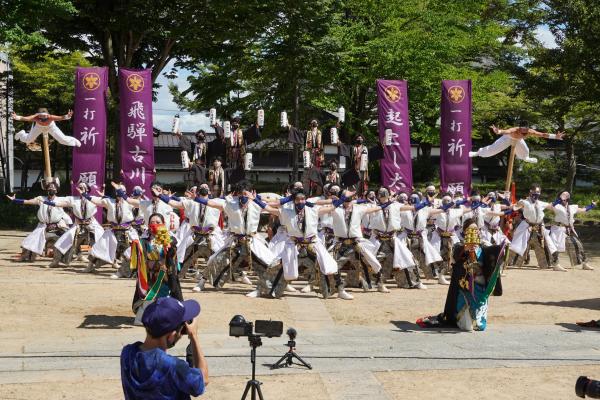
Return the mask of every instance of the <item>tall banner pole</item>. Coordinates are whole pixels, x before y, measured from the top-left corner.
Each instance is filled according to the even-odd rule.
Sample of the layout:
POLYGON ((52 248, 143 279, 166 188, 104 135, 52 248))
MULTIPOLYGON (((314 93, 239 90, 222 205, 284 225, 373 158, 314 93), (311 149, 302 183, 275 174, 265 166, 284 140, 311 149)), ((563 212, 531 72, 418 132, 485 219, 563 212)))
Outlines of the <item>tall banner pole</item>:
POLYGON ((472 128, 472 119, 471 80, 445 80, 442 82, 441 107, 440 146, 440 167, 441 191, 453 194, 460 192, 466 195, 470 192, 472 179, 472 165, 469 153, 472 148, 471 132, 472 128))
POLYGON ((411 192, 413 183, 408 109, 407 82, 403 80, 377 80, 378 110, 378 127, 379 137, 384 149, 384 158, 380 161, 381 168, 382 184, 397 193, 402 192, 411 192))
MULTIPOLYGON (((85 183, 90 187, 92 195, 98 195, 102 190, 105 180, 106 149, 107 137, 107 105, 106 98, 108 87, 108 67, 93 67, 89 68, 77 67, 75 77, 75 96, 73 134, 81 143, 81 147, 73 147, 72 166, 72 182, 71 191, 73 195, 79 195, 77 188, 78 183, 85 183)), ((98 212, 97 219, 101 221, 102 212, 98 212)))
POLYGON ((513 173, 514 164, 515 156, 515 145, 513 144, 512 143, 509 159, 508 167, 507 176, 505 184, 505 192, 509 192, 511 189, 511 185, 513 173))
POLYGON ((152 82, 150 69, 138 70, 121 68, 119 72, 120 106, 120 145, 121 165, 123 173, 123 182, 129 192, 136 186, 141 186, 149 195, 151 185, 155 178, 154 150, 152 116, 152 82))

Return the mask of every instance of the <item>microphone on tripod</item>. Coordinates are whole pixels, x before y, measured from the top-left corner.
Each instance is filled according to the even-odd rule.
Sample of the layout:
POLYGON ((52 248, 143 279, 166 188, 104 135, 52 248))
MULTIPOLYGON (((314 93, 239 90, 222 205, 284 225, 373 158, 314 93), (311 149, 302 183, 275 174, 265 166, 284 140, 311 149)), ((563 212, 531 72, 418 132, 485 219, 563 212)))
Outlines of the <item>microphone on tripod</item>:
POLYGON ((276 369, 284 367, 289 367, 295 364, 301 366, 305 367, 312 370, 312 366, 301 358, 295 351, 296 344, 295 340, 297 336, 297 331, 291 327, 286 330, 289 340, 286 345, 289 349, 277 362, 270 367, 270 369, 276 369), (298 362, 294 362, 295 359, 298 362))

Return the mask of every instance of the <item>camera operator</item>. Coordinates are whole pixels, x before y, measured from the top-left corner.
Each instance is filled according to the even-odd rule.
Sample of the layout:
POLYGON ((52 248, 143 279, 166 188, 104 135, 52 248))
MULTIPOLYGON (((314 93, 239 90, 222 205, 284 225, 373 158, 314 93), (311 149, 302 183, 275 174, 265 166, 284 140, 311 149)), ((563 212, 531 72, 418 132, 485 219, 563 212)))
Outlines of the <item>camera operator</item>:
POLYGON ((142 317, 142 321, 147 333, 145 341, 126 345, 123 349, 121 355, 121 376, 125 399, 165 399, 190 399, 190 396, 198 396, 204 393, 205 387, 208 383, 208 367, 199 343, 197 331, 197 317, 200 312, 200 305, 194 300, 189 300, 182 302, 170 297, 164 297, 147 306, 142 317), (173 347, 184 334, 188 335, 193 356, 193 366, 189 366, 187 362, 167 354, 166 350, 173 347))

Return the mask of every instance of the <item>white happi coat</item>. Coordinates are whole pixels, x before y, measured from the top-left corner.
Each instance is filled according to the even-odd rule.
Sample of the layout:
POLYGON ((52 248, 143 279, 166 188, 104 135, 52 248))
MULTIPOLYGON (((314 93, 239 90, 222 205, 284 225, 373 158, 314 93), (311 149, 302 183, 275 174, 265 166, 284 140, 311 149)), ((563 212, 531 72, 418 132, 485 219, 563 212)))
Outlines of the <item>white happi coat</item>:
POLYGON ((579 206, 569 204, 566 208, 563 204, 554 205, 554 221, 565 226, 552 225, 550 229, 550 234, 556 246, 558 252, 566 252, 566 240, 567 236, 566 231, 566 226, 569 226, 572 232, 576 235, 576 233, 573 226, 575 214, 579 211, 579 206))
MULTIPOLYGON (((277 258, 269 249, 267 243, 262 236, 256 234, 258 228, 261 211, 261 209, 254 201, 248 201, 245 207, 240 206, 239 197, 228 196, 224 199, 223 208, 228 220, 230 236, 225 239, 224 247, 229 247, 235 239, 235 235, 246 235, 251 236, 250 243, 250 248, 253 254, 266 265, 269 266, 276 262, 277 258)), ((213 263, 217 252, 209 258, 208 263, 213 263)))
POLYGON ((463 213, 462 209, 450 208, 435 217, 435 224, 437 228, 432 234, 431 241, 431 245, 435 247, 436 251, 440 254, 441 250, 441 246, 442 238, 438 229, 451 235, 450 238, 453 246, 460 241, 459 240, 455 228, 461 224, 460 220, 463 213))
MULTIPOLYGON (((102 198, 102 206, 107 209, 107 219, 110 224, 130 224, 134 219, 133 211, 134 207, 122 199, 102 198), (118 214, 121 218, 116 218, 118 214)), ((92 247, 90 254, 91 256, 111 264, 115 262, 117 247, 118 243, 115 235, 111 229, 106 229, 100 238, 92 247)), ((130 241, 139 240, 137 231, 129 225, 127 232, 130 241)), ((124 255, 127 258, 129 258, 130 248, 128 248, 124 255)))
MULTIPOLYGON (((40 255, 42 254, 46 244, 45 232, 47 224, 57 224, 61 227, 66 229, 70 223, 73 223, 62 208, 45 204, 43 202, 49 199, 45 196, 39 196, 34 199, 39 205, 37 216, 39 222, 35 229, 23 240, 21 247, 34 253, 40 255)), ((64 197, 54 197, 51 201, 56 202, 63 201, 64 197)))
POLYGON ((528 199, 526 199, 519 202, 523 207, 523 214, 524 218, 518 225, 513 234, 513 238, 509 249, 521 256, 523 256, 526 250, 531 234, 529 224, 542 224, 541 231, 544 237, 545 242, 548 249, 551 254, 557 251, 556 246, 547 229, 543 226, 544 216, 544 211, 548 203, 539 200, 533 203, 528 199))
POLYGON ((89 227, 94 234, 94 243, 100 239, 104 232, 104 230, 95 217, 97 210, 97 206, 92 202, 81 196, 70 196, 62 198, 66 207, 70 207, 76 219, 75 224, 57 240, 54 247, 62 254, 66 254, 73 245, 77 229, 78 222, 89 220, 89 227))
POLYGON ((284 277, 287 281, 298 279, 298 258, 299 252, 295 243, 292 238, 305 239, 312 239, 312 244, 315 251, 318 264, 320 269, 323 274, 328 275, 336 273, 338 269, 337 263, 331 254, 327 252, 324 244, 318 237, 318 224, 319 218, 317 206, 304 206, 304 229, 300 226, 299 221, 295 207, 288 207, 281 209, 280 216, 280 221, 286 228, 288 237, 281 255, 284 273, 284 277))
POLYGON ((480 206, 467 212, 466 211, 462 217, 462 222, 458 225, 462 227, 463 222, 469 219, 473 219, 473 220, 481 232, 485 227, 485 217, 487 213, 490 209, 484 206, 480 206))
POLYGON ((420 209, 415 213, 411 211, 403 212, 401 217, 402 219, 403 227, 418 234, 422 240, 422 249, 425 256, 425 264, 428 265, 433 263, 443 261, 439 251, 432 245, 428 237, 427 226, 427 220, 430 218, 433 208, 428 206, 420 209), (409 212, 411 217, 409 219, 409 212))
MULTIPOLYGON (((279 258, 281 257, 289 237, 285 224, 282 222, 280 217, 280 225, 277 230, 277 232, 271 239, 268 244, 269 250, 275 255, 279 258)), ((281 209, 290 209, 294 207, 294 202, 290 201, 281 206, 281 209)))
MULTIPOLYGON (((177 251, 178 260, 184 261, 187 248, 194 243, 193 232, 193 227, 206 228, 211 228, 210 241, 211 250, 214 254, 224 246, 225 241, 223 233, 219 226, 220 210, 213 207, 205 206, 195 200, 186 198, 182 198, 181 202, 184 208, 184 211, 188 221, 181 224, 175 236, 178 244, 177 251), (204 214, 201 221, 200 216, 202 207, 204 207, 204 214)), ((223 202, 221 199, 213 199, 210 201, 223 202)))
POLYGON ((408 212, 412 217, 412 211, 401 211, 402 204, 395 202, 384 209, 371 214, 370 223, 370 227, 372 230, 370 241, 374 244, 377 253, 382 243, 377 239, 377 231, 389 233, 394 231, 393 240, 393 247, 394 251, 393 260, 393 268, 398 269, 405 269, 415 267, 416 263, 412 254, 406 244, 406 235, 401 235, 400 232, 402 229, 402 215, 408 212))
POLYGON ((173 211, 172 207, 157 198, 151 200, 140 200, 139 211, 139 215, 144 218, 144 223, 147 227, 151 214, 158 213, 164 217, 165 223, 168 229, 172 232, 176 232, 180 224, 180 220, 178 215, 173 211))
POLYGON ((372 268, 375 273, 378 273, 382 268, 373 251, 373 244, 367 240, 363 238, 361 227, 361 222, 366 210, 371 206, 355 204, 352 205, 352 214, 349 223, 346 223, 344 206, 337 207, 332 212, 333 228, 336 239, 340 241, 349 238, 355 239, 361 249, 361 256, 364 257, 364 261, 372 268))
POLYGON ((504 234, 500 228, 500 216, 494 215, 493 216, 490 212, 502 213, 502 205, 496 203, 491 205, 491 206, 485 214, 484 217, 485 225, 481 232, 481 238, 485 245, 491 245, 494 241, 498 246, 504 242, 510 243, 510 241, 504 234), (495 232, 490 231, 490 229, 496 229, 495 232))

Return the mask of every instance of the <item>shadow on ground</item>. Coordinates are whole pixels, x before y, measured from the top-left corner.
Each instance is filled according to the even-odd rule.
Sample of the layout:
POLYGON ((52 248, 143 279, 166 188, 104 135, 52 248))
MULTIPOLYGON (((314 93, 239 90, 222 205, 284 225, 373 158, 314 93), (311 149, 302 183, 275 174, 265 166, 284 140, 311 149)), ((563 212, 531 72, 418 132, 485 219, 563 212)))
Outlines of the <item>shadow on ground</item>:
POLYGON ((521 304, 537 305, 548 306, 565 307, 574 308, 578 308, 594 310, 600 310, 600 298, 593 298, 591 299, 568 300, 562 301, 549 301, 545 302, 539 301, 523 301, 519 303, 521 304))
POLYGON ((134 317, 119 316, 97 315, 86 315, 83 322, 77 328, 92 329, 128 329, 133 327, 134 317))

